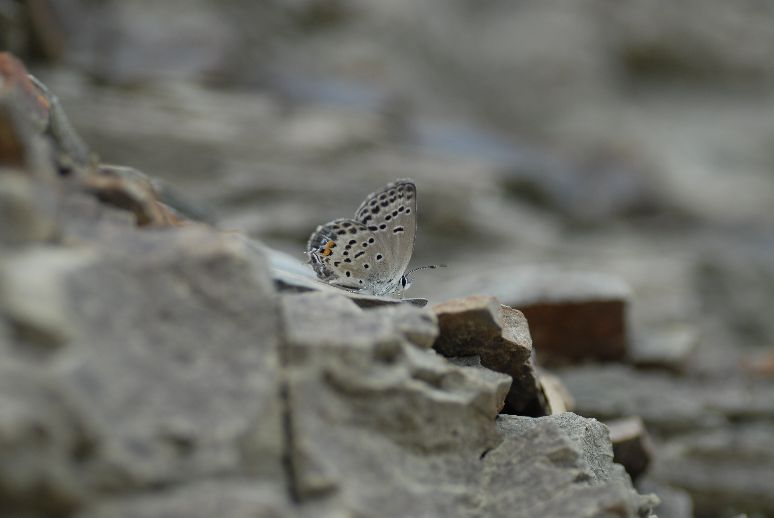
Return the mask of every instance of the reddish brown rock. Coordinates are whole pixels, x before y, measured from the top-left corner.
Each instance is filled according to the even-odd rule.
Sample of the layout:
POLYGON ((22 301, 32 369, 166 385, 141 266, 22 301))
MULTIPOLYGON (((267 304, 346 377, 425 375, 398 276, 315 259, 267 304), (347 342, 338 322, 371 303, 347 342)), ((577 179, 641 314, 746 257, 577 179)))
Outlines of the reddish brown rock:
POLYGON ((638 417, 630 417, 610 421, 606 423, 610 431, 610 437, 613 444, 614 461, 624 466, 629 475, 635 480, 645 472, 653 456, 653 447, 642 420, 638 417))
POLYGON ((605 361, 622 360, 627 354, 627 324, 626 319, 629 291, 624 282, 617 277, 597 273, 538 270, 533 272, 525 272, 524 277, 513 281, 518 287, 505 302, 522 311, 528 320, 539 363, 543 365, 558 365, 589 360, 605 361))
POLYGON ((438 317, 440 335, 432 347, 445 357, 462 357, 479 356, 482 366, 509 375, 514 379, 506 399, 505 413, 539 416, 547 415, 549 411, 541 391, 531 360, 532 344, 526 319, 521 312, 500 304, 494 297, 474 296, 445 302, 432 307, 438 317))

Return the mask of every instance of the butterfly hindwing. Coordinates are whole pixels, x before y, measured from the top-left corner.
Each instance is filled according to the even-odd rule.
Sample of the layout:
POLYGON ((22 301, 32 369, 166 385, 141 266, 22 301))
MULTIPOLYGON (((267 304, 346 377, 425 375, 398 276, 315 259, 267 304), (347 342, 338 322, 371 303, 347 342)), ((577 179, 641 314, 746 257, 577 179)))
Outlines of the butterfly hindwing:
POLYGON ((348 219, 338 219, 318 227, 309 240, 307 250, 313 267, 319 278, 333 285, 352 290, 368 290, 373 281, 371 272, 376 271, 375 257, 384 257, 383 252, 376 250, 378 246, 375 238, 363 223, 348 219))

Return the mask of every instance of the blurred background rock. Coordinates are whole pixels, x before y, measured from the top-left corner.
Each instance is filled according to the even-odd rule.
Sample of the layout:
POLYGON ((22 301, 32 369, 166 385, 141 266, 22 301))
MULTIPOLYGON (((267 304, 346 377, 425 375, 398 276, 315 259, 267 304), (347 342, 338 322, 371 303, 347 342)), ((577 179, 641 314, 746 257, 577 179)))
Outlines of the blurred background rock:
MULTIPOLYGON (((453 295, 504 291, 515 274, 540 264, 561 270, 602 272, 628 283, 629 361, 634 367, 594 365, 563 371, 581 414, 606 418, 642 414, 656 444, 654 466, 643 483, 689 492, 697 516, 729 516, 745 510, 774 516, 774 502, 764 481, 774 480, 771 426, 774 420, 774 329, 770 313, 774 297, 774 5, 762 0, 652 2, 593 0, 580 2, 436 0, 416 2, 401 0, 0 0, 0 49, 16 52, 59 97, 76 127, 104 161, 131 166, 171 184, 223 228, 239 230, 303 260, 305 240, 318 223, 350 215, 366 195, 394 178, 415 178, 419 193, 419 225, 414 264, 448 263, 449 268, 419 274, 411 293, 439 302, 453 295)), ((691 510, 677 495, 670 511, 684 517, 691 510)))

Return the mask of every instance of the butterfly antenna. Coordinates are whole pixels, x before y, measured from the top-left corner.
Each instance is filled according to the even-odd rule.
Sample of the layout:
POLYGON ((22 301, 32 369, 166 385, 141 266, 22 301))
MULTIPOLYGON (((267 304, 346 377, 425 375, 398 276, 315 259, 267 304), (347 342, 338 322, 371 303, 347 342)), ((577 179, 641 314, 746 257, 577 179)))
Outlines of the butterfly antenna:
POLYGON ((411 270, 407 273, 404 275, 408 276, 417 271, 427 269, 431 269, 444 268, 448 266, 445 264, 440 264, 438 265, 427 265, 415 268, 411 270))

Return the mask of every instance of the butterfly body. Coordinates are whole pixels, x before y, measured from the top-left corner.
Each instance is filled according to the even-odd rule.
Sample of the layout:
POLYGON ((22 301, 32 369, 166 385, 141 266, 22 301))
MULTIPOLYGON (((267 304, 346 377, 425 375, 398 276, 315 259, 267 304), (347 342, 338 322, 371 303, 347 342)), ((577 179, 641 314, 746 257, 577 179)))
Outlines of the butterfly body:
POLYGON ((307 245, 307 252, 312 267, 320 280, 344 289, 374 295, 387 295, 408 286, 404 275, 412 256, 416 231, 416 187, 412 180, 398 180, 369 195, 356 211, 353 219, 337 219, 318 227, 312 234, 307 245))

